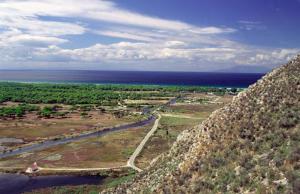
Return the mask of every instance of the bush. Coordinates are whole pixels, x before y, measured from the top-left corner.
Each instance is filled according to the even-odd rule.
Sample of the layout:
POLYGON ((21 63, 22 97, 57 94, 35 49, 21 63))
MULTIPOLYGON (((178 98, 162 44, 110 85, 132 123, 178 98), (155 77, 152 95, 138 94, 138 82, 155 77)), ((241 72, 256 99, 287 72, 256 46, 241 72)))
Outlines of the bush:
POLYGON ((23 117, 26 113, 27 112, 31 112, 39 110, 39 108, 37 106, 24 104, 20 104, 20 105, 9 107, 4 107, 0 108, 0 117, 5 118, 23 117))
POLYGON ((53 107, 52 107, 47 106, 43 108, 39 113, 40 116, 46 118, 50 118, 54 112, 53 109, 53 107))

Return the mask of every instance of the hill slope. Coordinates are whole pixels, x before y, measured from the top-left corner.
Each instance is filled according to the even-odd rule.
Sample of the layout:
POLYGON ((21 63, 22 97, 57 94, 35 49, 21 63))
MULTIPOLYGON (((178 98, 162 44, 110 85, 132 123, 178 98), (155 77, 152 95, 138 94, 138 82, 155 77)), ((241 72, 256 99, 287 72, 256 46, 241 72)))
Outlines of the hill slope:
POLYGON ((215 111, 209 118, 200 125, 190 130, 184 131, 179 137, 169 152, 159 157, 154 164, 145 171, 141 173, 132 181, 106 192, 125 193, 223 193, 247 193, 251 192, 268 193, 277 191, 281 193, 300 193, 300 126, 299 122, 300 110, 300 55, 297 58, 268 74, 248 89, 237 96, 232 103, 219 110, 215 111))

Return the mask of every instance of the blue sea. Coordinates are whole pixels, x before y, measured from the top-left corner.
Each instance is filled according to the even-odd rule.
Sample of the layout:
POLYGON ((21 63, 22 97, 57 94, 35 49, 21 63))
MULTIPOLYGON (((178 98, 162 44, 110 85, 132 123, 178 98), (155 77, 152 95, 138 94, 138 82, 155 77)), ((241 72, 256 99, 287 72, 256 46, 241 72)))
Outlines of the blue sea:
POLYGON ((95 71, 73 70, 65 70, 63 71, 59 70, 55 71, 43 70, 0 70, 0 80, 3 81, 30 82, 39 82, 62 83, 82 83, 105 84, 136 84, 159 85, 180 85, 197 86, 220 87, 237 87, 244 88, 254 83, 265 74, 241 73, 215 73, 193 72, 149 72, 127 71, 95 71))

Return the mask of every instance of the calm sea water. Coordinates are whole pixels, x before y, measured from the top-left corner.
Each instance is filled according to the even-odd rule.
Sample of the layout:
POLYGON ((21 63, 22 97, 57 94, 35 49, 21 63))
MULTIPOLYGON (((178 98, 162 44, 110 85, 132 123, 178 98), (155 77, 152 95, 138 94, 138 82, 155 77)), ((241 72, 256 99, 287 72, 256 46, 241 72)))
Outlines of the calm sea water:
POLYGON ((65 71, 38 71, 26 70, 22 71, 0 70, 0 80, 5 81, 35 82, 44 82, 67 83, 92 83, 103 84, 107 83, 116 84, 143 84, 166 85, 192 85, 196 86, 229 87, 247 87, 255 82, 263 76, 263 74, 237 73, 210 73, 188 72, 148 72, 126 71, 81 71, 77 70, 65 71))

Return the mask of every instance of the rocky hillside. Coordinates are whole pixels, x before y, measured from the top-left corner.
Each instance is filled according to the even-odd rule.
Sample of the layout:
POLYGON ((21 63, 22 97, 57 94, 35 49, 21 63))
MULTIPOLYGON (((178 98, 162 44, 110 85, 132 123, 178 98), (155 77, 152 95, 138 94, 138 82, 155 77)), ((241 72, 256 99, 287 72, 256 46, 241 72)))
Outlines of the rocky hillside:
POLYGON ((300 54, 297 58, 268 74, 248 89, 237 96, 232 103, 219 110, 215 111, 210 117, 199 126, 183 132, 179 137, 169 152, 158 157, 152 166, 143 172, 137 175, 135 179, 112 190, 103 192, 112 193, 225 193, 300 193, 300 84, 300 54))

